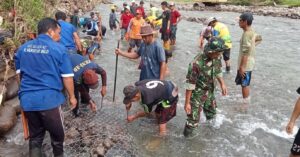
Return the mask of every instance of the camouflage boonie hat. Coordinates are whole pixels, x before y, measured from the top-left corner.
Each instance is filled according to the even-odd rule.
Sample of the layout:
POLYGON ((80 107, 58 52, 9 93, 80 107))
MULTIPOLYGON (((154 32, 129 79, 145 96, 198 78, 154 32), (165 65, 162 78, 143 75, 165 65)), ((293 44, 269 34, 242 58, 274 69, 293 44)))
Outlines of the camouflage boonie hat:
POLYGON ((216 37, 212 37, 205 46, 204 49, 204 53, 210 53, 221 52, 225 50, 227 48, 225 44, 224 40, 223 40, 220 38, 216 37))

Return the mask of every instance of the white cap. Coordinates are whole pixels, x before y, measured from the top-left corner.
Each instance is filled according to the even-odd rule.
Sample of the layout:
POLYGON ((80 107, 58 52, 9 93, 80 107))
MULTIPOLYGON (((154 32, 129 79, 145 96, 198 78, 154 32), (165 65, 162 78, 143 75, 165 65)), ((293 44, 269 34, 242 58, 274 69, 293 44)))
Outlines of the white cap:
POLYGON ((130 7, 128 6, 124 7, 129 10, 130 10, 130 7))
POLYGON ((135 0, 130 1, 133 3, 135 3, 135 0))
POLYGON ((168 5, 173 6, 176 4, 174 2, 169 2, 171 3, 168 5))
POLYGON ((209 17, 211 18, 208 18, 205 22, 206 25, 210 24, 212 22, 218 20, 214 17, 209 17))

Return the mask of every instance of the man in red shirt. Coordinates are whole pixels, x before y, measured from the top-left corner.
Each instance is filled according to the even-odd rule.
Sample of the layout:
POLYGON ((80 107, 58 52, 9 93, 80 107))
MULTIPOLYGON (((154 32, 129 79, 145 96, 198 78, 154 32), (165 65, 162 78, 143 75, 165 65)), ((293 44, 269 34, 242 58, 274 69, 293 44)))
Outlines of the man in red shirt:
POLYGON ((144 1, 140 1, 140 4, 137 8, 137 10, 139 10, 142 12, 142 16, 145 20, 146 17, 143 5, 144 5, 144 1))
POLYGON ((121 39, 123 40, 128 28, 128 26, 130 22, 130 20, 134 17, 130 12, 130 7, 128 6, 126 6, 124 11, 121 16, 120 22, 121 28, 121 39))
POLYGON ((170 35, 171 45, 175 45, 176 39, 177 24, 179 23, 181 19, 181 15, 175 8, 175 4, 176 3, 172 2, 170 4, 171 16, 171 21, 170 19, 171 24, 171 33, 170 35))

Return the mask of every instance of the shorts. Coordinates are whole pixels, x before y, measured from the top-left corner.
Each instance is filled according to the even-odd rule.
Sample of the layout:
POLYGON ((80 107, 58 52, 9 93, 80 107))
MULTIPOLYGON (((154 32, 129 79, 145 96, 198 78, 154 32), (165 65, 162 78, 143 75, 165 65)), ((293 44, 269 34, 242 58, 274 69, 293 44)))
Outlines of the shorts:
POLYGON ((299 129, 296 135, 293 145, 291 149, 291 154, 296 155, 300 155, 300 129, 299 129))
POLYGON ((121 39, 124 39, 126 32, 127 34, 127 29, 123 28, 121 30, 121 39))
POLYGON ((230 58, 230 50, 232 49, 225 49, 223 53, 223 57, 224 61, 228 61, 230 58))
POLYGON ((176 39, 177 25, 173 25, 172 27, 171 25, 171 30, 170 39, 172 40, 176 39))
POLYGON ((118 28, 117 27, 116 23, 110 23, 109 25, 111 30, 118 28))
POLYGON ((158 122, 158 124, 164 124, 166 123, 174 117, 176 116, 176 112, 177 106, 178 98, 177 96, 176 100, 173 101, 170 105, 170 107, 166 108, 163 107, 162 104, 160 104, 156 107, 155 112, 157 116, 158 122))
POLYGON ((164 41, 168 41, 170 39, 170 35, 168 33, 164 32, 162 32, 161 35, 161 39, 164 41))
POLYGON ((252 71, 246 71, 245 73, 246 75, 244 79, 239 73, 238 71, 237 74, 237 75, 235 79, 236 85, 241 85, 243 87, 249 86, 250 84, 252 71))
POLYGON ((129 43, 130 47, 130 48, 134 48, 135 46, 139 48, 141 45, 142 40, 140 39, 130 39, 129 43))

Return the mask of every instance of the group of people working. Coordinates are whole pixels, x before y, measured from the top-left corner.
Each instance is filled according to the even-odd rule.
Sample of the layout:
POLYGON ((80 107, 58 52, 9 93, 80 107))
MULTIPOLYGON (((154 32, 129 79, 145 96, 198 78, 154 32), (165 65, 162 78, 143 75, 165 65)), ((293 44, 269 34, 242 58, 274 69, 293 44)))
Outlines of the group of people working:
MULTIPOLYGON (((79 102, 89 104, 92 110, 96 112, 96 105, 89 94, 89 89, 99 88, 98 73, 102 79, 101 95, 106 96, 106 72, 100 66, 78 52, 84 51, 75 27, 66 21, 66 15, 62 12, 56 12, 56 19, 44 18, 38 24, 38 37, 32 41, 28 41, 19 48, 15 56, 16 69, 20 79, 20 87, 19 96, 22 108, 28 121, 30 135, 29 146, 29 156, 42 156, 42 143, 47 130, 50 134, 54 157, 63 156, 64 131, 63 127, 62 114, 60 107, 65 101, 63 89, 67 92, 72 111, 76 117, 80 115, 79 109, 79 102)), ((169 6, 167 2, 161 2, 163 13, 158 19, 162 18, 161 38, 165 46, 163 46, 156 40, 153 26, 145 24, 143 2, 141 1, 140 6, 133 5, 129 7, 125 5, 121 18, 120 23, 123 38, 127 32, 129 37, 130 49, 123 51, 117 47, 114 54, 133 59, 141 58, 141 62, 139 67, 141 71, 139 81, 132 85, 125 86, 123 90, 124 96, 123 102, 128 113, 134 102, 139 102, 144 110, 127 116, 128 122, 150 114, 155 107, 155 113, 159 127, 159 133, 164 136, 167 131, 166 125, 176 114, 178 98, 178 87, 171 81, 165 79, 167 66, 166 43, 175 44, 177 24, 180 20, 179 12, 175 13, 176 19, 168 9, 174 7, 174 2, 169 6), (135 52, 133 47, 137 47, 135 52)), ((222 94, 226 95, 228 91, 222 76, 221 56, 223 55, 226 67, 226 71, 230 71, 230 60, 231 38, 227 26, 214 18, 209 18, 200 36, 200 47, 204 52, 196 55, 188 67, 185 86, 185 109, 187 117, 183 133, 185 137, 195 137, 195 130, 198 126, 201 112, 205 114, 207 121, 215 118, 217 105, 215 97, 216 80, 220 85, 222 94), (204 45, 204 40, 208 41, 204 45)), ((242 86, 243 98, 249 99, 251 75, 255 62, 255 47, 262 39, 252 28, 253 15, 247 11, 239 16, 239 25, 244 31, 241 37, 236 84, 242 86)), ((293 125, 300 112, 298 102, 290 122, 287 127, 287 132, 292 132, 293 125)), ((100 38, 103 34, 99 34, 100 30, 93 31, 96 26, 100 26, 94 14, 90 14, 94 20, 89 33, 100 38)), ((292 154, 297 154, 299 140, 296 136, 295 145, 292 149, 292 154)), ((112 30, 116 27, 113 23, 109 23, 112 30)), ((112 14, 112 19, 116 18, 112 14)))

